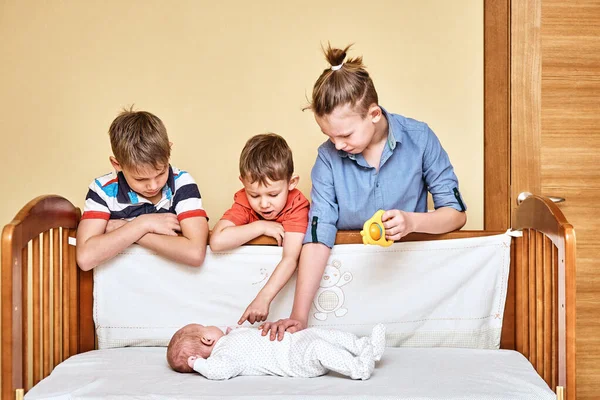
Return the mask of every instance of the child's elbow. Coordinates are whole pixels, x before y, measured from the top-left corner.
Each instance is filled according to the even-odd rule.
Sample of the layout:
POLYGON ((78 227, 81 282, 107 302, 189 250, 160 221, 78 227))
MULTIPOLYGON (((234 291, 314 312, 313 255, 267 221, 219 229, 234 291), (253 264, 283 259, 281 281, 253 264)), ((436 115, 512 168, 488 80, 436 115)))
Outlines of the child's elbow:
POLYGON ((216 242, 211 242, 210 244, 210 248, 212 252, 219 252, 224 250, 224 247, 218 243, 216 242))
POLYGON ((199 267, 203 265, 205 258, 206 253, 206 249, 205 247, 201 247, 197 249, 196 249, 190 253, 187 262, 188 265, 194 267, 199 267))
POLYGON ((80 269, 84 271, 88 271, 94 268, 95 266, 89 256, 85 253, 81 251, 77 251, 76 258, 77 265, 78 265, 80 269))
POLYGON ((217 235, 213 235, 210 239, 209 245, 212 252, 218 252, 228 250, 227 246, 226 245, 220 238, 221 237, 217 235))
POLYGON ((465 211, 457 213, 459 214, 457 218, 457 226, 456 228, 457 230, 463 228, 467 221, 467 215, 465 211))

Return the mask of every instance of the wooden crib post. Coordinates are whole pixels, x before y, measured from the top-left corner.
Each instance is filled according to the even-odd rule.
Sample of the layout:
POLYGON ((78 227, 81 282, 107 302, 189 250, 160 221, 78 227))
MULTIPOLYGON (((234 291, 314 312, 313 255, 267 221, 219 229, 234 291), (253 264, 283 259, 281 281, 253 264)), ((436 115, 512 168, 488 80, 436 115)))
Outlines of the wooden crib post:
MULTIPOLYGON (((17 398, 50 372, 51 368, 50 358, 53 354, 52 367, 59 363, 55 356, 60 355, 58 347, 62 344, 64 349, 64 338, 57 326, 60 322, 60 293, 67 293, 76 305, 78 293, 76 289, 59 279, 59 270, 65 271, 77 280, 77 269, 73 248, 65 242, 57 243, 59 229, 74 235, 81 212, 67 200, 61 197, 51 195, 37 197, 20 210, 12 221, 3 228, 2 235, 1 283, 2 301, 0 312, 2 353, 0 358, 1 386, 1 399, 5 400, 17 398), (50 271, 50 237, 51 233, 53 238, 52 274, 50 271), (59 263, 57 253, 66 250, 70 254, 59 263), (29 293, 28 277, 30 270, 32 278, 32 294, 29 293), (33 337, 32 351, 28 347, 28 339, 30 330, 33 337), (49 321, 50 300, 53 304, 53 322, 49 321), (53 325, 53 340, 50 340, 50 325, 53 325), (28 304, 32 305, 32 314, 28 314, 28 304), (31 241, 31 258, 28 252, 31 241), (50 285, 50 275, 52 276, 52 289, 50 285), (31 270, 29 265, 31 259, 31 270)), ((62 323, 68 325, 77 334, 77 321, 62 317, 62 323)), ((77 340, 62 354, 67 357, 77 352, 77 340)))
POLYGON ((576 400, 575 328, 576 318, 575 234, 573 226, 569 224, 560 209, 549 199, 535 195, 529 197, 516 209, 514 229, 523 230, 524 247, 529 237, 529 258, 517 266, 517 274, 524 276, 529 272, 529 307, 524 300, 521 304, 518 324, 524 327, 529 324, 529 344, 525 335, 518 336, 517 349, 527 356, 538 372, 550 385, 555 383, 559 392, 568 400, 576 400), (544 342, 556 338, 551 344, 544 342), (550 249, 550 242, 554 245, 555 249, 550 249), (552 347, 557 343, 557 348, 552 347))
POLYGON ((24 302, 21 293, 22 279, 25 274, 21 273, 22 252, 14 244, 13 237, 16 233, 13 226, 8 226, 3 229, 2 240, 2 268, 1 272, 2 282, 1 292, 2 296, 2 312, 1 316, 2 336, 2 352, 0 360, 1 365, 2 391, 2 399, 11 399, 15 389, 23 388, 23 361, 26 357, 22 343, 23 333, 22 306, 24 302))

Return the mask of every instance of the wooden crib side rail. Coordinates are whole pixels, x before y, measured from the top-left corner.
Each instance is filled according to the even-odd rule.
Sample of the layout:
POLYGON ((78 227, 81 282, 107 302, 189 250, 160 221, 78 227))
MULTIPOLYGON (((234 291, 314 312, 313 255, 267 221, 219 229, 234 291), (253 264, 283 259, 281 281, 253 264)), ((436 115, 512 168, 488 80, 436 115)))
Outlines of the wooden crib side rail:
POLYGON ((75 258, 74 247, 67 243, 74 236, 81 212, 67 200, 59 196, 49 195, 35 198, 22 208, 11 222, 5 226, 2 232, 1 286, 2 304, 0 312, 2 353, 0 358, 1 384, 1 399, 14 399, 16 389, 28 389, 48 374, 60 362, 77 352, 77 316, 78 310, 77 287, 78 275, 75 258))
MULTIPOLYGON (((442 234, 435 234, 413 233, 409 234, 401 239, 400 242, 406 242, 432 240, 443 240, 478 237, 500 234, 504 233, 504 231, 492 231, 470 230, 461 230, 442 234)), ((362 244, 363 242, 359 231, 339 230, 336 235, 335 244, 362 244)), ((277 245, 277 241, 271 237, 267 236, 261 236, 248 242, 246 245, 277 245)))
POLYGON ((569 224, 560 209, 549 199, 539 196, 530 196, 516 209, 513 229, 523 230, 523 236, 515 241, 515 253, 518 257, 515 261, 516 321, 516 349, 527 356, 538 372, 551 387, 558 386, 565 388, 566 400, 576 400, 575 360, 576 288, 575 234, 573 226, 569 224))

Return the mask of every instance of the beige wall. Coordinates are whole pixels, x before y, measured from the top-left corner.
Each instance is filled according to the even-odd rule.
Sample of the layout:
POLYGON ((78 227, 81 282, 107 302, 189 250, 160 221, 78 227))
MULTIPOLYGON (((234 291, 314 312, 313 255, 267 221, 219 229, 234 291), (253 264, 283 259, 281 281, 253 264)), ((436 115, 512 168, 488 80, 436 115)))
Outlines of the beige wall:
POLYGON ((469 207, 467 228, 481 229, 483 225, 483 5, 481 0, 446 1, 442 0, 368 2, 353 0, 324 2, 319 0, 234 2, 199 1, 36 1, 0 0, 0 159, 2 192, 0 224, 8 222, 22 205, 35 196, 48 193, 60 194, 82 207, 88 184, 93 178, 110 171, 107 128, 121 107, 134 103, 137 109, 149 110, 162 118, 174 143, 172 164, 189 171, 197 179, 212 226, 231 202, 233 193, 239 188, 237 158, 246 139, 253 134, 271 131, 284 135, 294 151, 297 171, 301 177, 300 189, 308 195, 310 191, 310 172, 318 146, 324 139, 310 112, 300 112, 316 78, 327 65, 319 47, 328 41, 337 46, 355 42, 351 55, 363 55, 379 93, 381 103, 387 110, 429 122, 450 155, 461 184, 461 190, 469 207))

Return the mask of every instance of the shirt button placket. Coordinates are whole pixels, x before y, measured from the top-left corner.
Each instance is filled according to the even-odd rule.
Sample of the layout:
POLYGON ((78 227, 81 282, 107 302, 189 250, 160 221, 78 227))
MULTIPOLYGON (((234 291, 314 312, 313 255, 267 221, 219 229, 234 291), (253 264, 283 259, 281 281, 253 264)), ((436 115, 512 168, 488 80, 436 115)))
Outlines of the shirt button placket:
POLYGON ((375 172, 375 192, 376 208, 378 209, 382 209, 383 205, 380 187, 379 180, 379 174, 375 172))

